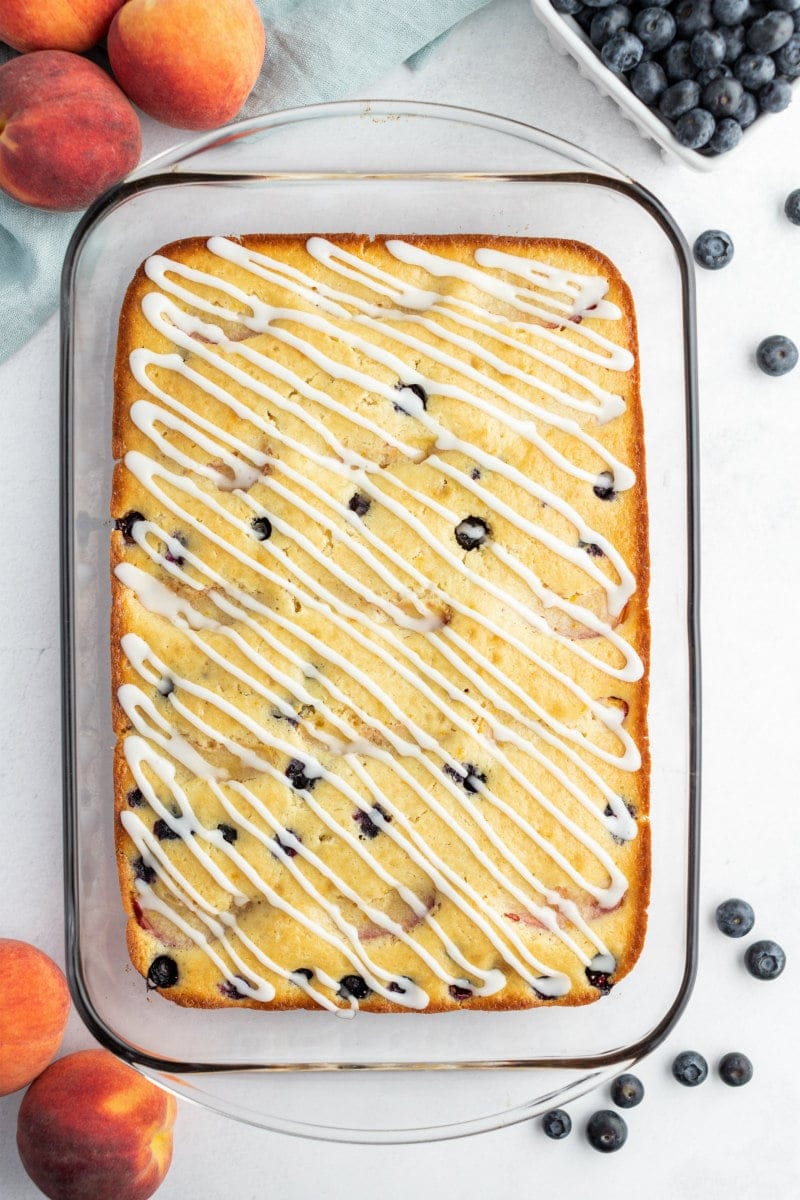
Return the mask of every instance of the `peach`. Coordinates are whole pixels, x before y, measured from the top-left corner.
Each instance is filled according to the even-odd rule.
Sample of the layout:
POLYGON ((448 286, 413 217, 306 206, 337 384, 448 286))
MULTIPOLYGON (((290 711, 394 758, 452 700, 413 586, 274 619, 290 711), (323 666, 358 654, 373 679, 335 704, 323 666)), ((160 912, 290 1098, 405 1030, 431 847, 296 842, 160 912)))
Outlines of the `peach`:
POLYGON ((137 114, 115 83, 97 65, 72 53, 56 50, 35 52, 13 59, 0 67, 0 187, 19 201, 48 209, 72 209, 83 208, 137 165, 141 149, 141 134, 137 114))
POLYGON ((124 92, 147 114, 170 125, 199 130, 215 128, 230 121, 237 114, 258 77, 265 51, 265 31, 254 0, 130 0, 114 16, 108 35, 108 53, 114 75, 124 92))
POLYGON ((0 4, 0 39, 19 51, 26 52, 47 49, 81 51, 89 49, 104 37, 114 14, 125 0, 3 0, 0 4))
POLYGON ((176 1114, 176 1099, 104 1050, 87 1050, 68 1055, 51 1064, 27 1090, 18 1114, 17 1143, 23 1166, 34 1183, 52 1200, 144 1200, 160 1187, 172 1158, 172 1130, 176 1114))
POLYGON ((26 942, 3 938, 0 942, 0 1095, 7 1095, 25 1086, 41 1072, 55 1056, 62 1039, 70 1008, 70 996, 65 978, 59 967, 44 953, 26 942))

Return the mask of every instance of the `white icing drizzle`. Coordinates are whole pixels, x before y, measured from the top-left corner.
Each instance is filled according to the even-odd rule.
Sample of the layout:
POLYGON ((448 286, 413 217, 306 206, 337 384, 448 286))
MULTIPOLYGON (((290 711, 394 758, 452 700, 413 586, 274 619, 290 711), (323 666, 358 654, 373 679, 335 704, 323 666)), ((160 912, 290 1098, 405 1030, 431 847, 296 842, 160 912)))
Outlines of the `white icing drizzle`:
MULTIPOLYGON (((594 611, 553 591, 497 537, 488 537, 485 550, 531 591, 537 609, 477 569, 417 517, 417 508, 478 538, 485 525, 435 500, 343 443, 309 408, 262 381, 267 376, 456 484, 502 524, 504 520, 577 568, 605 593, 609 615, 618 616, 635 589, 635 579, 617 550, 556 493, 440 424, 412 388, 467 405, 537 448, 558 470, 591 485, 607 469, 617 492, 633 486, 634 475, 574 420, 537 406, 513 384, 536 389, 559 403, 607 422, 625 409, 621 398, 581 374, 573 360, 629 371, 634 357, 583 319, 619 320, 603 278, 570 273, 539 261, 488 249, 476 249, 473 267, 398 240, 385 243, 391 256, 434 277, 453 277, 488 298, 488 305, 413 285, 320 237, 305 247, 324 267, 397 305, 393 309, 311 278, 295 267, 222 238, 210 239, 211 252, 298 297, 316 309, 272 306, 217 276, 153 255, 144 268, 162 292, 148 292, 141 307, 148 322, 177 346, 302 423, 331 453, 299 441, 173 353, 133 350, 131 373, 152 399, 138 399, 129 410, 134 424, 181 473, 173 473, 138 449, 126 455, 125 466, 160 504, 202 537, 327 620, 403 680, 480 748, 484 762, 501 768, 608 872, 609 883, 601 887, 583 876, 564 853, 481 779, 472 776, 470 790, 457 783, 463 769, 380 684, 381 670, 369 674, 322 640, 241 590, 196 553, 150 520, 136 521, 131 535, 153 563, 188 590, 204 594, 222 615, 218 623, 151 574, 126 561, 116 567, 117 579, 215 664, 296 724, 294 705, 313 705, 336 735, 299 720, 300 731, 319 744, 323 760, 303 754, 304 773, 341 793, 423 870, 432 887, 478 928, 508 966, 545 997, 566 994, 569 978, 538 960, 504 916, 438 855, 366 765, 380 762, 449 829, 485 873, 586 966, 615 961, 573 899, 538 880, 486 815, 500 812, 603 909, 622 902, 628 882, 604 847, 527 778, 504 746, 538 763, 606 830, 626 840, 637 834, 628 807, 584 755, 630 772, 642 761, 619 708, 595 700, 572 677, 505 626, 451 595, 317 482, 185 406, 165 387, 165 375, 184 377, 275 443, 300 453, 390 512, 470 587, 493 596, 532 630, 612 678, 635 682, 644 670, 635 649, 594 611), (284 343, 330 376, 400 406, 430 435, 436 453, 420 450, 247 342, 230 341, 221 326, 186 313, 174 300, 284 343), (623 748, 615 754, 546 710, 430 607, 433 598, 496 636, 568 692, 623 748), (595 544, 604 565, 536 522, 515 510, 448 455, 455 452, 560 513, 583 545, 595 544), (269 506, 270 495, 298 510, 369 569, 378 588, 361 581, 269 506), (315 661, 339 668, 390 713, 407 736, 386 724, 295 651, 286 636, 307 646, 315 661), (430 379, 366 336, 371 330, 457 373, 462 385, 430 379), (295 329, 316 331, 398 376, 397 387, 324 352, 295 329), (552 607, 598 636, 618 657, 611 663, 557 630, 541 615, 552 607), (539 433, 536 421, 568 434, 599 459, 595 472, 575 464, 539 433), (344 708, 344 716, 255 648, 238 630, 247 629, 344 708), (477 698, 406 643, 408 634, 423 636, 478 693, 477 698), (280 544, 258 539, 225 500, 225 492, 269 523, 280 544), (523 371, 453 326, 525 352, 532 367, 523 371), (220 536, 177 500, 180 495, 230 526, 230 537, 220 536), (175 281, 179 277, 229 296, 237 307, 225 308, 175 281), (380 620, 325 586, 326 574, 382 615, 380 620), (444 805, 404 762, 420 765, 451 802, 444 805), (569 362, 513 335, 519 329, 567 354, 569 362), (339 756, 362 790, 323 763, 327 754, 339 756), (538 362, 558 372, 566 383, 559 388, 533 374, 538 362), (220 650, 220 634, 254 668, 245 670, 220 650), (548 749, 568 758, 586 784, 567 775, 548 749), (511 874, 487 854, 472 827, 496 850, 511 874), (436 335, 436 345, 407 331, 415 325, 436 335), (353 718, 393 748, 361 736, 353 718), (502 383, 474 365, 480 360, 509 383, 502 383), (522 280, 508 284, 492 268, 522 280), (535 735, 523 737, 504 717, 535 735), (519 315, 491 311, 496 302, 519 315), (481 719, 485 734, 460 708, 481 719)), ((249 903, 205 846, 225 856, 268 902, 339 952, 374 992, 404 1007, 425 1008, 429 999, 420 986, 386 971, 367 951, 357 929, 317 887, 308 871, 317 872, 383 932, 407 945, 445 985, 489 996, 505 987, 505 974, 470 963, 426 903, 395 876, 305 788, 301 798, 317 818, 400 897, 445 953, 444 963, 284 827, 253 791, 204 759, 137 684, 125 683, 117 696, 135 731, 125 739, 126 760, 146 800, 236 909, 249 903), (272 888, 233 845, 198 821, 170 758, 203 783, 237 824, 270 850, 310 902, 331 920, 328 929, 272 888), (274 838, 243 815, 234 795, 255 810, 274 838), (166 808, 152 784, 153 775, 173 798, 166 808)), ((269 1003, 276 991, 236 950, 243 946, 269 973, 297 984, 320 1006, 351 1016, 359 1002, 319 969, 310 979, 265 955, 243 931, 232 909, 214 907, 190 884, 137 813, 125 811, 120 819, 146 864, 191 920, 141 878, 136 883, 139 907, 161 913, 208 955, 227 984, 241 995, 269 1003)), ((262 755, 223 733, 212 713, 232 719, 262 746, 293 759, 298 749, 221 695, 175 672, 138 634, 127 634, 121 648, 135 674, 164 697, 178 719, 284 789, 292 783, 262 755)))

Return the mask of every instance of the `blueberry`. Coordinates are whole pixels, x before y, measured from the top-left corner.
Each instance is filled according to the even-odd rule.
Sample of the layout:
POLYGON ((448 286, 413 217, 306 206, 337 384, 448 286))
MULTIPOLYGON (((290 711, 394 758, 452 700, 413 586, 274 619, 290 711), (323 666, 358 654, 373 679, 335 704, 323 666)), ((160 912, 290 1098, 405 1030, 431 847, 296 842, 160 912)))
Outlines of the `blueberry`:
POLYGON ((732 77, 732 71, 730 67, 725 64, 720 64, 714 67, 699 69, 695 77, 696 81, 703 90, 711 83, 723 79, 727 79, 732 77))
POLYGON ((609 7, 610 5, 614 3, 614 0, 583 0, 587 7, 596 9, 609 7))
POLYGON ((733 68, 734 74, 748 90, 756 91, 772 80, 776 73, 774 60, 767 55, 745 51, 735 63, 733 68))
POLYGON ((675 137, 681 145, 687 148, 697 150, 707 146, 714 134, 716 125, 715 120, 711 113, 701 108, 694 108, 677 119, 675 127, 675 137))
POLYGON ((365 999, 371 994, 371 989, 364 979, 359 975, 354 974, 342 977, 339 981, 339 988, 338 995, 343 998, 352 998, 358 1001, 365 999))
POLYGON ((298 759, 292 759, 286 768, 284 774, 290 781, 293 787, 298 790, 307 790, 312 791, 318 780, 319 776, 309 776, 305 773, 307 764, 298 759))
POLYGON ((562 1109, 553 1109, 543 1115, 542 1120, 542 1127, 546 1137, 556 1140, 561 1140, 570 1134, 572 1127, 572 1122, 568 1113, 562 1109))
POLYGON ((660 114, 671 120, 675 120, 694 108, 698 105, 701 93, 699 84, 695 80, 685 79, 673 84, 667 88, 660 98, 658 106, 660 114))
POLYGON ((596 12, 596 9, 582 5, 580 10, 575 14, 573 18, 582 30, 588 35, 591 27, 591 23, 596 12))
POLYGON ((174 986, 178 979, 178 968, 174 959, 165 955, 160 955, 152 961, 147 974, 147 984, 148 990, 158 988, 166 989, 174 986))
POLYGON ((163 676, 158 683, 156 689, 161 696, 167 697, 175 691, 175 685, 173 680, 167 676, 163 676))
POLYGON ((775 61, 778 72, 790 79, 800 78, 800 33, 794 33, 787 43, 775 54, 775 61))
POLYGON ((644 103, 651 106, 656 102, 667 86, 667 79, 663 67, 658 63, 651 61, 639 63, 632 73, 630 80, 632 89, 635 95, 644 103))
POLYGON ((729 27, 723 25, 720 30, 725 41, 726 47, 723 62, 727 64, 732 64, 738 59, 745 49, 745 25, 738 25, 729 27))
MULTIPOLYGON (((423 410, 427 409, 427 394, 424 388, 418 384, 405 384, 399 381, 395 388, 401 393, 410 393, 420 401, 423 410)), ((395 401, 393 405, 394 410, 405 415, 410 415, 407 409, 395 401)), ((412 407, 416 407, 416 404, 408 399, 412 407)))
POLYGON ((794 190, 787 196, 784 207, 785 216, 795 225, 800 225, 800 188, 794 190))
POLYGON ((371 505, 371 500, 359 492, 355 492, 348 502, 348 509, 353 512, 359 517, 363 518, 369 510, 371 505))
POLYGON ((772 8, 785 11, 786 12, 793 13, 800 10, 800 0, 772 0, 772 8))
MULTIPOLYGON (((387 991, 398 994, 405 995, 408 990, 396 981, 391 981, 387 986, 387 991)), ((413 983, 413 980, 408 976, 405 975, 400 978, 407 979, 409 983, 413 983)))
POLYGON ((579 11, 583 6, 583 0, 551 0, 552 7, 558 12, 564 15, 573 15, 579 11))
POLYGON ((176 831, 163 819, 159 819, 154 823, 153 830, 154 835, 160 840, 180 840, 182 835, 176 831))
POLYGON ((689 41, 676 41, 664 51, 662 61, 668 79, 672 81, 679 81, 692 78, 696 71, 696 67, 691 56, 689 41))
POLYGON ((737 938, 747 935, 752 929, 755 921, 754 911, 750 904, 743 900, 736 898, 732 898, 719 904, 715 914, 716 924, 719 930, 728 937, 737 938))
POLYGON ((677 1081, 687 1087, 694 1087, 699 1085, 706 1079, 708 1072, 708 1066, 704 1057, 696 1051, 685 1051, 676 1056, 672 1064, 672 1074, 677 1081))
POLYGON ((595 987, 603 995, 608 995, 613 987, 611 977, 613 973, 613 965, 610 970, 608 961, 611 956, 605 955, 600 955, 595 957, 585 971, 586 977, 591 986, 595 987))
POLYGON ((718 30, 704 29, 693 36, 690 45, 690 53, 695 64, 700 68, 708 68, 716 66, 723 62, 727 45, 723 36, 718 30))
POLYGON ((238 830, 232 826, 225 823, 219 823, 217 826, 217 830, 221 833, 223 838, 227 843, 231 844, 235 843, 238 838, 238 830))
MULTIPOLYGON (((247 993, 239 989, 233 981, 226 981, 218 985, 218 989, 221 994, 227 998, 233 1000, 241 1000, 247 998, 247 993)), ((238 979, 247 986, 249 986, 248 982, 243 975, 238 975, 234 978, 238 979)))
POLYGON ((481 470, 477 467, 473 467, 470 473, 471 480, 477 480, 481 478, 481 470))
POLYGON ((750 91, 745 90, 740 104, 734 115, 740 126, 744 129, 751 125, 758 115, 758 104, 756 99, 750 91))
POLYGON ((368 813, 360 809, 352 814, 353 818, 360 826, 360 836, 372 840, 382 831, 381 825, 376 822, 375 817, 379 817, 389 824, 392 820, 392 816, 386 812, 380 804, 376 804, 368 813))
POLYGON ((126 798, 128 806, 132 808, 142 807, 145 803, 142 791, 137 787, 128 792, 126 798))
POLYGON ((677 30, 681 37, 690 38, 703 29, 709 29, 713 27, 714 21, 711 9, 711 0, 680 0, 675 9, 675 14, 677 30))
POLYGON ((634 18, 633 29, 645 48, 654 54, 664 49, 674 41, 676 30, 675 18, 668 9, 653 6, 642 9, 634 18))
POLYGON ((254 518, 251 522, 251 527, 257 539, 261 541, 266 541, 272 536, 272 525, 270 520, 265 516, 254 518))
POLYGON ((461 772, 448 764, 444 764, 443 772, 461 786, 463 786, 465 791, 471 794, 476 794, 479 790, 477 783, 486 784, 487 776, 474 764, 468 762, 463 764, 461 772))
POLYGON ((460 986, 456 984, 449 985, 448 991, 451 997, 455 1000, 460 1002, 468 1000, 472 998, 473 994, 472 988, 460 986))
POLYGON ((584 550, 590 557, 603 557, 604 555, 602 548, 595 543, 589 543, 579 540, 577 544, 577 547, 584 550))
POLYGON ((720 1060, 718 1068, 720 1077, 725 1084, 734 1087, 743 1086, 751 1080, 753 1073, 752 1063, 747 1056, 740 1052, 729 1052, 720 1060))
POLYGON ((735 148, 741 140, 742 134, 742 128, 738 121, 731 117, 726 117, 717 121, 715 130, 708 144, 708 149, 715 154, 721 154, 726 153, 735 148))
POLYGON ((712 81, 702 90, 702 105, 717 118, 731 117, 737 110, 742 100, 744 90, 740 81, 734 78, 727 78, 723 77, 712 81))
POLYGON ((621 30, 609 38, 602 47, 601 52, 602 61, 611 70, 619 74, 624 74, 631 70, 641 61, 643 52, 643 45, 638 37, 626 30, 621 30))
POLYGON ((132 533, 133 527, 136 523, 145 519, 142 513, 136 510, 132 510, 123 516, 115 520, 115 529, 122 533, 125 544, 133 544, 134 540, 132 533))
POLYGON ((774 377, 781 376, 793 370, 798 361, 798 350, 793 341, 784 335, 772 335, 761 342, 756 351, 756 363, 764 373, 774 377))
POLYGON ((755 51, 767 54, 773 53, 787 43, 794 32, 794 23, 790 13, 779 11, 771 11, 753 22, 748 28, 746 36, 747 45, 755 51))
POLYGON ((605 501, 612 500, 617 494, 614 487, 615 480, 611 472, 605 471, 599 474, 593 488, 594 494, 601 500, 605 501))
POLYGON ((724 26, 737 26, 749 12, 750 0, 713 0, 712 7, 712 12, 718 23, 724 26))
POLYGON ((610 1153, 621 1149, 627 1139, 628 1131, 626 1123, 619 1114, 611 1110, 601 1110, 591 1115, 586 1128, 588 1141, 593 1148, 604 1153, 610 1153))
POLYGON ((766 940, 760 940, 748 947, 745 953, 745 964, 750 974, 761 980, 771 980, 777 978, 784 970, 786 959, 785 951, 774 941, 766 940))
POLYGON ((614 1080, 611 1086, 611 1100, 619 1107, 627 1109, 639 1106, 644 1096, 644 1087, 638 1077, 632 1074, 627 1073, 619 1076, 614 1080))
MULTIPOLYGON (((298 852, 296 847, 288 842, 284 842, 279 835, 275 834, 274 840, 286 857, 291 858, 295 857, 298 852)), ((302 842, 302 838, 292 829, 287 829, 287 833, 291 835, 297 842, 302 842)))
POLYGON ((759 90, 758 95, 759 106, 763 112, 778 113, 785 110, 791 102, 792 96, 791 86, 788 81, 782 78, 776 78, 759 90))
POLYGON ((608 8, 595 12, 590 25, 590 38, 594 46, 600 49, 611 36, 629 25, 631 16, 630 11, 625 5, 614 3, 608 8))
POLYGON ((157 877, 157 873, 152 867, 145 863, 144 859, 141 856, 132 861, 133 872, 136 878, 148 884, 153 884, 157 877))
POLYGON ((463 519, 455 528, 454 532, 455 538, 459 546, 466 551, 470 551, 481 546, 491 531, 489 526, 482 518, 475 516, 470 516, 463 519))
POLYGON ((310 981, 313 977, 313 972, 311 969, 304 967, 293 970, 291 974, 295 976, 302 976, 306 981, 310 981))

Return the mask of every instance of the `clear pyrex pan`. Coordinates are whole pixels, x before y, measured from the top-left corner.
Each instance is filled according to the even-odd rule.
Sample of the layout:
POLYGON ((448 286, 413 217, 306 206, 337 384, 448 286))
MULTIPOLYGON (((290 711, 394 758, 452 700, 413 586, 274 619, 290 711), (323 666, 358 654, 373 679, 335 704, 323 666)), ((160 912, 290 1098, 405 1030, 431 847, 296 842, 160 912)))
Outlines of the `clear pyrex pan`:
POLYGON ((647 1052, 666 1035, 686 1002, 695 970, 699 803, 696 515, 696 402, 693 276, 685 244, 670 217, 652 196, 593 156, 536 129, 490 115, 436 105, 370 101, 318 106, 247 121, 152 162, 102 198, 85 217, 72 240, 63 275, 62 392, 62 535, 65 840, 68 969, 75 1003, 97 1039, 164 1085, 207 1106, 273 1130, 337 1140, 412 1141, 458 1136, 511 1123, 586 1090, 647 1052), (246 232, 473 233, 572 238, 592 244, 615 261, 632 288, 638 316, 650 515, 652 651, 650 722, 652 765, 653 886, 647 938, 639 964, 606 998, 583 1008, 548 1008, 516 1013, 465 1012, 433 1016, 360 1014, 350 1022, 319 1012, 192 1011, 150 994, 128 961, 113 849, 112 746, 108 633, 112 378, 117 319, 124 290, 144 256, 177 237, 246 232))

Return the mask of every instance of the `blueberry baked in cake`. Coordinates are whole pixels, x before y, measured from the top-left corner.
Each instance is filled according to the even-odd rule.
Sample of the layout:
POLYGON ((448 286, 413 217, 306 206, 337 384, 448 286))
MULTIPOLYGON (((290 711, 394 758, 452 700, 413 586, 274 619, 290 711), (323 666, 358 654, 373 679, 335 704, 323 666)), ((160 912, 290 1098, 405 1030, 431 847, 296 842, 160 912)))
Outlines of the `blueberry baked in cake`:
POLYGON ((115 378, 112 568, 112 640, 117 854, 130 957, 151 988, 183 1005, 423 1012, 585 1004, 608 992, 634 965, 644 938, 650 878, 647 745, 648 577, 647 518, 635 318, 630 292, 614 266, 593 248, 569 241, 483 237, 254 236, 183 240, 160 249, 139 268, 122 306, 115 378))

